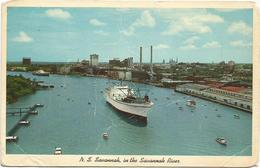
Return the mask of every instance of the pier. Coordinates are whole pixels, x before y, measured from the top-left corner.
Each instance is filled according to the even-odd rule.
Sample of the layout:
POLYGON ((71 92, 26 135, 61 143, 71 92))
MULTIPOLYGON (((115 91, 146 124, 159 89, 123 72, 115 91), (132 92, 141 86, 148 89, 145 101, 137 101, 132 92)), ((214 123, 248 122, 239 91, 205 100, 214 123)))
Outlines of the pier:
POLYGON ((185 85, 180 85, 176 87, 175 91, 178 92, 196 97, 203 99, 221 104, 242 110, 246 112, 252 113, 252 97, 248 95, 244 94, 236 93, 222 90, 208 87, 208 86, 201 85, 195 84, 183 84, 185 85))
POLYGON ((18 140, 18 137, 14 135, 21 126, 26 126, 30 125, 30 122, 26 119, 28 119, 30 115, 34 115, 38 114, 38 111, 36 111, 36 108, 40 107, 44 107, 43 106, 42 104, 35 104, 34 106, 30 107, 11 108, 7 108, 7 115, 12 116, 16 115, 20 115, 20 119, 7 133, 6 141, 7 140, 9 142, 14 142, 18 140))

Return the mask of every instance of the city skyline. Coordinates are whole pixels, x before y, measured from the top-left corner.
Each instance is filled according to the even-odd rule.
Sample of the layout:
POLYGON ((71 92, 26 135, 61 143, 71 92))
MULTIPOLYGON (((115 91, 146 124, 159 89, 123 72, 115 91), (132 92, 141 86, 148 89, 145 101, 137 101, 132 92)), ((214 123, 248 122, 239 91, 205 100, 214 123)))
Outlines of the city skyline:
POLYGON ((99 62, 108 62, 108 60, 115 58, 123 59, 129 57, 133 57, 135 62, 139 62, 139 47, 143 46, 143 62, 149 63, 150 56, 150 45, 153 45, 153 56, 154 62, 160 63, 165 60, 178 58, 179 62, 190 62, 215 63, 223 61, 227 62, 232 60, 238 63, 252 63, 252 10, 246 9, 177 9, 119 9, 113 8, 109 9, 87 8, 8 8, 7 41, 7 61, 21 61, 23 57, 31 57, 33 61, 60 62, 74 62, 77 60, 89 59, 89 55, 95 53, 99 55, 99 62))

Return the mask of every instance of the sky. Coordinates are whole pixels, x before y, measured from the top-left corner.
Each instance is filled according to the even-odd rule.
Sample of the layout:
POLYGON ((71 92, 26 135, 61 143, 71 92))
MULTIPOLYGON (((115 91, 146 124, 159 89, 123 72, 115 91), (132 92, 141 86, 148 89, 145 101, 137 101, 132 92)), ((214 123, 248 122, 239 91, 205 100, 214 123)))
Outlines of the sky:
POLYGON ((89 59, 89 55, 95 53, 99 55, 99 62, 108 62, 108 60, 115 58, 123 59, 129 57, 133 57, 135 62, 139 62, 139 47, 143 46, 143 62, 149 62, 150 58, 150 46, 153 45, 153 58, 154 62, 162 63, 163 59, 167 62, 171 59, 178 59, 179 62, 190 62, 215 63, 232 60, 238 63, 252 63, 252 9, 165 9, 107 8, 69 8, 9 7, 7 19, 7 61, 21 61, 23 57, 31 57, 32 61, 63 62, 68 62, 86 59, 89 59))

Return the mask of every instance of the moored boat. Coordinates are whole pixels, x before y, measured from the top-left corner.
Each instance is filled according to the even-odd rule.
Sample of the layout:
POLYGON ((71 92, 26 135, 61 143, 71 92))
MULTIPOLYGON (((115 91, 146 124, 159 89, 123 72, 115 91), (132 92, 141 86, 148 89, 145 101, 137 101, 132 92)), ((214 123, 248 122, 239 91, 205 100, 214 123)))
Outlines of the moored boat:
POLYGON ((107 89, 105 93, 106 101, 110 104, 115 108, 120 111, 138 116, 140 116, 146 119, 148 111, 150 110, 153 105, 153 102, 151 102, 148 96, 149 95, 146 95, 142 97, 140 94, 140 92, 130 88, 126 85, 125 86, 121 85, 117 85, 107 88, 107 89))
POLYGON ((42 70, 40 70, 32 72, 33 75, 42 76, 48 76, 51 74, 48 72, 46 72, 42 70))
POLYGON ((16 142, 18 140, 18 136, 7 136, 6 139, 6 141, 11 142, 16 142))

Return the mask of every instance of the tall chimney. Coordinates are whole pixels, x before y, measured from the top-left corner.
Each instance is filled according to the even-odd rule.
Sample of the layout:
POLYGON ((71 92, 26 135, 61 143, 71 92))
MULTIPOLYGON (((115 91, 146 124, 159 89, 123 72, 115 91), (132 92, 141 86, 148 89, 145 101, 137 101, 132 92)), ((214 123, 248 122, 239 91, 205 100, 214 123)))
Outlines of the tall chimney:
POLYGON ((152 61, 153 56, 153 52, 152 51, 153 51, 152 46, 152 44, 150 50, 151 50, 150 53, 151 51, 150 61, 150 71, 153 72, 153 61, 152 63, 153 59, 152 61))
POLYGON ((140 70, 142 70, 142 47, 140 47, 140 70))

